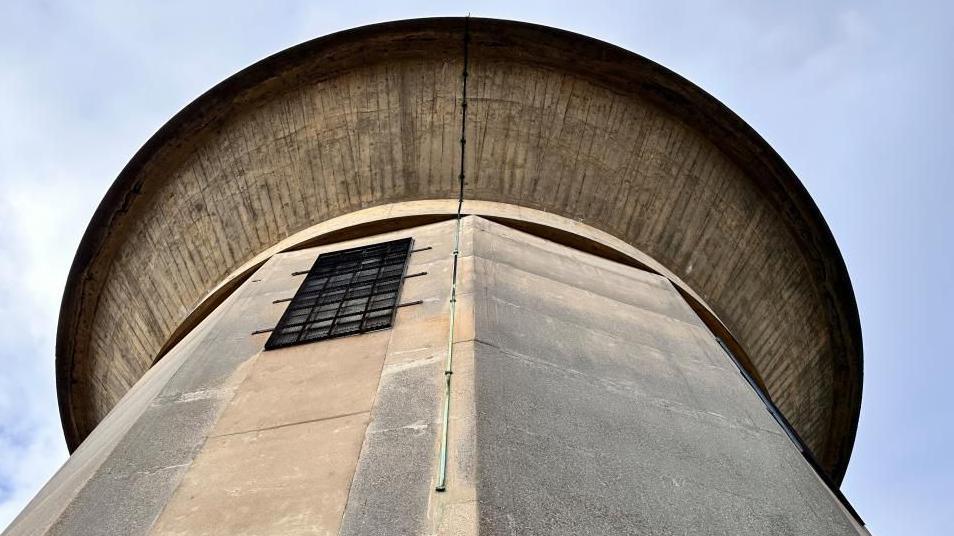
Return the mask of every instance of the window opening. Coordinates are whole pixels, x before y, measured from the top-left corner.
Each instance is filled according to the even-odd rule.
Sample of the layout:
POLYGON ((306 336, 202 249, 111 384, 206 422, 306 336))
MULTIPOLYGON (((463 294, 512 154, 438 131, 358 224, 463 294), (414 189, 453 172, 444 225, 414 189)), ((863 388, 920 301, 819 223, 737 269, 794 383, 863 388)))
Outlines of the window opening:
POLYGON ((388 242, 322 254, 316 259, 265 345, 266 350, 391 328, 411 246, 411 238, 388 242))

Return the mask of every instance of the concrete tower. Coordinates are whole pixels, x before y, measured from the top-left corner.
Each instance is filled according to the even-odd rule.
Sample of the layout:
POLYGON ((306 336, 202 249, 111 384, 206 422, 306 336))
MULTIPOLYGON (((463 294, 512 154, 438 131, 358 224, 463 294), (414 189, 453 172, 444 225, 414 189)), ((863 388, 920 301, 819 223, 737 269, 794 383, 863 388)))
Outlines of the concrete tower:
POLYGON ((73 262, 61 309, 56 359, 60 409, 71 458, 8 529, 10 535, 516 534, 790 535, 867 534, 838 488, 850 456, 861 402, 862 356, 858 315, 846 268, 825 221, 803 187, 779 156, 742 120, 693 84, 645 58, 598 41, 550 28, 498 20, 450 18, 387 23, 338 33, 278 53, 221 82, 174 117, 130 160, 97 209, 73 262))

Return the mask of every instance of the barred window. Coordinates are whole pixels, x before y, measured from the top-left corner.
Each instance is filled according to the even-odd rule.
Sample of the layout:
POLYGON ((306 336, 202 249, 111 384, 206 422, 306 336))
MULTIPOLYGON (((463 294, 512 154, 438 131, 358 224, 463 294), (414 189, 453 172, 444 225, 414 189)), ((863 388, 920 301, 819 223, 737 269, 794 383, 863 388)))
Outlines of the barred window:
POLYGON ((323 254, 317 258, 265 345, 267 350, 343 336, 391 328, 411 245, 411 238, 393 241, 323 254))

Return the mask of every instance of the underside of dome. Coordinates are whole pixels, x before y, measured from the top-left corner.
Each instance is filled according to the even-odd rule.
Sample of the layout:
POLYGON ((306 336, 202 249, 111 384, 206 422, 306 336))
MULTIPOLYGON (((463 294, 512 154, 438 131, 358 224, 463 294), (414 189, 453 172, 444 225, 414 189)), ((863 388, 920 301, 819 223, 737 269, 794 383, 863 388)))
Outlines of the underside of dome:
POLYGON ((516 211, 510 219, 572 235, 574 230, 532 221, 549 213, 555 221, 577 222, 641 253, 686 293, 712 311, 774 401, 832 477, 840 482, 850 457, 861 403, 862 355, 860 324, 847 270, 828 227, 803 186, 777 154, 738 117, 695 85, 641 56, 589 38, 546 27, 500 20, 447 18, 391 22, 329 35, 278 53, 238 73, 202 95, 163 126, 129 162, 98 207, 76 254, 63 299, 57 342, 58 397, 67 442, 72 451, 170 345, 255 263, 275 252, 302 245, 291 238, 316 226, 336 224, 311 238, 331 241, 447 216, 446 202, 456 198, 461 122, 466 113, 466 200, 516 211), (460 107, 466 38, 469 107, 460 107))

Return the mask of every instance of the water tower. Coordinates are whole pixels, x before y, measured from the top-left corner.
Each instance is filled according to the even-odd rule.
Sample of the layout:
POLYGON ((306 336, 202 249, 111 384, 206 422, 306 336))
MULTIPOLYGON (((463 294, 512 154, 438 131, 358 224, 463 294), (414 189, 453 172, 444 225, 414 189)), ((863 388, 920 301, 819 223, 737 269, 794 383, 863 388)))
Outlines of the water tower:
POLYGON ((282 51, 221 82, 172 118, 134 156, 101 201, 76 254, 61 307, 56 360, 60 412, 71 458, 13 523, 6 534, 284 534, 867 534, 838 489, 851 453, 861 403, 862 347, 858 315, 846 267, 826 223, 799 180, 764 140, 726 107, 687 80, 636 54, 580 35, 530 24, 484 19, 443 18, 392 22, 337 33, 282 51))

